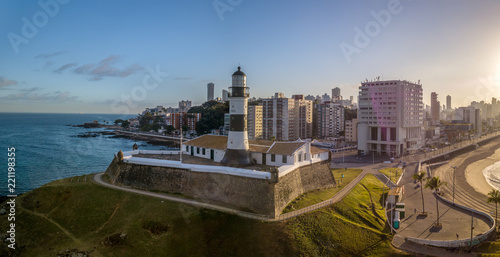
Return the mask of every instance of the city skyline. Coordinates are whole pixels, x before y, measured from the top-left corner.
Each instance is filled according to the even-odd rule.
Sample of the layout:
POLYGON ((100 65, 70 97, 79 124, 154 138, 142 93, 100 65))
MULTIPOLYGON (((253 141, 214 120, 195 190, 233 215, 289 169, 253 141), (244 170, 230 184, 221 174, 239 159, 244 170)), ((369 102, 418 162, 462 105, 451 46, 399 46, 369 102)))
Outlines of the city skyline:
POLYGON ((215 97, 222 97, 221 92, 232 84, 228 77, 239 64, 248 75, 248 84, 252 96, 265 98, 282 91, 288 98, 295 94, 322 95, 339 86, 345 99, 358 96, 358 88, 365 79, 371 80, 380 76, 382 80, 398 79, 421 83, 424 91, 424 103, 430 105, 430 93, 435 92, 443 97, 439 99, 442 104, 446 95, 451 95, 454 107, 465 106, 474 101, 490 102, 491 98, 500 96, 500 37, 494 28, 500 19, 495 13, 500 3, 493 1, 458 1, 454 2, 412 1, 359 1, 355 2, 321 1, 304 4, 298 1, 277 2, 251 1, 218 1, 165 2, 161 1, 85 2, 48 0, 38 3, 1 2, 2 18, 0 30, 4 36, 0 43, 2 49, 0 75, 0 108, 1 112, 138 113, 146 107, 159 105, 176 107, 181 99, 189 99, 197 106, 206 100, 206 83, 215 83, 215 97))

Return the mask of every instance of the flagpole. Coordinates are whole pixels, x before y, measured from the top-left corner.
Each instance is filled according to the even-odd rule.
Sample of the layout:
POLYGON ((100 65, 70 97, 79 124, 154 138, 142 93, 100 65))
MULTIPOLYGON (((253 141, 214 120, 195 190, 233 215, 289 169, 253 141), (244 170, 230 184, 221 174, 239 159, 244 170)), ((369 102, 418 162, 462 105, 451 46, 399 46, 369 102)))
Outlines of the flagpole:
POLYGON ((183 138, 182 127, 181 125, 180 131, 181 135, 180 140, 180 161, 182 164, 182 144, 183 138))

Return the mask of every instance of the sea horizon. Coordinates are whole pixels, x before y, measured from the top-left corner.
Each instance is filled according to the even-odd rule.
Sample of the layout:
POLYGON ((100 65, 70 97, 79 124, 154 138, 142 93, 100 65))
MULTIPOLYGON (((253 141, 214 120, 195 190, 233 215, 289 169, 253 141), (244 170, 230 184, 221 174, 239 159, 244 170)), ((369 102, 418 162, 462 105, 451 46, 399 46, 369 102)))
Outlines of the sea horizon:
MULTIPOLYGON (((100 122, 106 121, 112 123, 116 119, 133 116, 132 115, 104 114, 36 113, 0 113, 0 114, 3 125, 0 129, 0 140, 4 154, 0 154, 0 163, 7 163, 8 148, 15 148, 15 161, 16 194, 28 192, 50 182, 64 178, 100 172, 104 172, 113 158, 113 154, 119 151, 131 150, 134 143, 138 144, 141 149, 168 149, 168 146, 159 146, 124 138, 117 138, 112 135, 102 135, 101 132, 112 130, 104 128, 89 128, 75 127, 71 125, 81 125, 85 122, 90 122, 96 120, 100 122), (77 137, 88 132, 98 134, 96 137, 77 137)), ((7 172, 5 176, 0 176, 0 195, 7 195, 7 172)))

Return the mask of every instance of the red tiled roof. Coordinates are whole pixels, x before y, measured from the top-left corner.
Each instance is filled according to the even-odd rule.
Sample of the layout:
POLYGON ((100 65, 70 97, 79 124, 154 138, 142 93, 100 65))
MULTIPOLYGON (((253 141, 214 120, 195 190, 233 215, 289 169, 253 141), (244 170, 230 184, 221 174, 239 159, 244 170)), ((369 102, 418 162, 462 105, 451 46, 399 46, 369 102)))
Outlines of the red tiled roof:
MULTIPOLYGON (((291 155, 305 144, 307 142, 277 142, 266 140, 249 140, 249 150, 252 152, 268 153, 272 154, 287 155, 291 155)), ((204 135, 184 143, 184 145, 215 149, 226 150, 227 146, 227 136, 209 135, 204 135)), ((315 147, 311 147, 311 153, 316 154, 322 152, 328 151, 328 150, 315 147)))
POLYGON ((328 152, 330 150, 326 149, 313 146, 311 146, 311 154, 316 154, 324 152, 328 152))
POLYGON ((227 137, 225 136, 209 135, 204 135, 199 137, 183 143, 185 145, 215 149, 224 150, 226 150, 227 146, 227 137))
POLYGON ((307 142, 276 142, 269 150, 267 153, 285 155, 291 155, 297 150, 303 146, 307 142))

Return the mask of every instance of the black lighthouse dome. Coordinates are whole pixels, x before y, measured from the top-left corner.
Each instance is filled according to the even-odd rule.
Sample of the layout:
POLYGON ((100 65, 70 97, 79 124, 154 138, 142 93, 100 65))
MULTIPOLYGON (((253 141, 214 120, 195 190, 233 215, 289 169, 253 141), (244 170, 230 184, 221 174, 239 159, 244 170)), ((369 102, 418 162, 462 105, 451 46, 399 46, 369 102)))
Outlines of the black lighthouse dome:
POLYGON ((246 75, 245 73, 241 71, 241 67, 239 66, 238 65, 238 70, 235 72, 234 72, 232 76, 246 76, 246 75))

